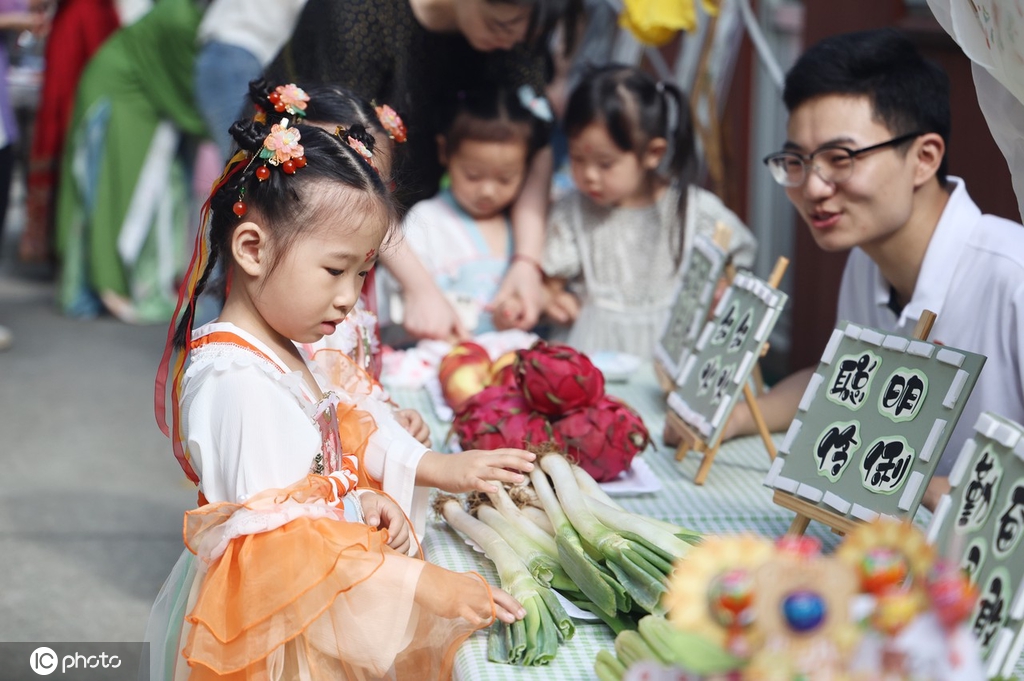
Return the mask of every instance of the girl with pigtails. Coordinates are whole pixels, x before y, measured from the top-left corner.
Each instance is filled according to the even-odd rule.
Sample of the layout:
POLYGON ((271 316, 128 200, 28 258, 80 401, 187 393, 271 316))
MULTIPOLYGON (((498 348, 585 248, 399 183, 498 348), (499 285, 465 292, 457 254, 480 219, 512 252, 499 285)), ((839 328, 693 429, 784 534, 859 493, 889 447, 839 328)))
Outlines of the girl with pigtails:
MULTIPOLYGON (((156 599, 146 634, 152 644, 151 679, 307 679, 448 678, 455 649, 468 635, 497 618, 510 623, 525 614, 519 603, 475 575, 453 573, 409 556, 416 542, 404 512, 388 495, 360 484, 365 456, 373 448, 386 448, 406 431, 346 392, 333 390, 327 376, 300 348, 332 333, 356 304, 362 285, 397 219, 391 195, 374 164, 375 137, 361 124, 334 127, 333 133, 302 121, 304 92, 290 85, 277 91, 283 106, 231 126, 240 149, 214 187, 158 377, 158 417, 167 429, 164 398, 169 391, 170 433, 180 465, 200 489, 200 507, 184 516, 185 550, 156 599), (220 262, 230 283, 219 319, 193 330, 196 302, 220 262)), ((528 452, 506 450, 480 454, 492 464, 477 480, 519 481, 532 466, 528 452)))
POLYGON ((690 113, 684 95, 674 84, 661 82, 633 67, 610 65, 589 70, 569 97, 564 122, 569 141, 570 168, 577 189, 558 202, 550 213, 543 262, 549 290, 545 313, 556 322, 569 326, 567 342, 585 352, 616 351, 649 358, 669 312, 680 269, 697 233, 713 236, 717 223, 724 223, 731 233, 727 250, 737 267, 750 267, 757 244, 746 226, 712 194, 692 184, 697 166, 690 113))

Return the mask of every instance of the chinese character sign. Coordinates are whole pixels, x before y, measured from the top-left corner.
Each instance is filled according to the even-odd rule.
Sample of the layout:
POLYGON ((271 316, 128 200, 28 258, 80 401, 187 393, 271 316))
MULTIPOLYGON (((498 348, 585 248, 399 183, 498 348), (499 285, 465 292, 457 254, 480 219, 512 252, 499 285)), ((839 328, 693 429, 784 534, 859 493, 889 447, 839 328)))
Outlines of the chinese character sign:
POLYGON ((965 444, 950 475, 951 492, 941 500, 932 519, 928 534, 940 555, 957 564, 970 575, 979 592, 979 597, 971 616, 970 624, 987 658, 989 676, 1011 676, 1018 656, 1006 653, 1024 645, 1023 613, 1014 604, 1024 603, 1024 513, 1024 426, 990 413, 983 413, 976 424, 974 437, 965 444))
POLYGON ((800 403, 797 414, 764 484, 797 497, 847 519, 869 521, 881 515, 912 518, 984 363, 982 356, 934 344, 896 336, 848 323, 841 323, 834 333, 800 403))
POLYGON ((691 353, 687 355, 677 380, 677 389, 669 396, 668 405, 710 446, 714 446, 760 355, 787 299, 786 295, 761 280, 746 273, 740 273, 722 296, 711 319, 704 325, 691 353))
POLYGON ((686 357, 692 349, 706 321, 716 287, 723 274, 727 258, 726 253, 706 236, 698 235, 682 266, 678 285, 668 319, 654 351, 655 358, 673 378, 677 378, 686 357))

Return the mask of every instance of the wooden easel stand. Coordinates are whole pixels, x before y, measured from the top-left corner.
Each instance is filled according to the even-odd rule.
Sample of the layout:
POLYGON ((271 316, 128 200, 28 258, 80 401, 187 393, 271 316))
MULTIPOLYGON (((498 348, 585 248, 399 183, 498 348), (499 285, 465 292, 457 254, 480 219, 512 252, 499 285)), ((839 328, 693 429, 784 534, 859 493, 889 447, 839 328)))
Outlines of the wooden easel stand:
MULTIPOLYGON (((721 441, 710 447, 699 434, 694 431, 687 423, 672 410, 668 410, 666 418, 666 429, 675 433, 681 439, 675 454, 676 461, 682 461, 690 450, 704 455, 694 479, 694 484, 703 485, 719 448, 721 441)), ((743 391, 750 412, 768 453, 770 460, 774 461, 777 455, 777 449, 756 400, 756 396, 750 386, 749 381, 745 381, 743 391)), ((778 288, 790 261, 786 258, 780 256, 767 282, 772 288, 778 288)), ((730 264, 727 268, 727 276, 731 282, 736 271, 730 264)), ((767 351, 769 345, 765 344, 762 355, 767 351)))

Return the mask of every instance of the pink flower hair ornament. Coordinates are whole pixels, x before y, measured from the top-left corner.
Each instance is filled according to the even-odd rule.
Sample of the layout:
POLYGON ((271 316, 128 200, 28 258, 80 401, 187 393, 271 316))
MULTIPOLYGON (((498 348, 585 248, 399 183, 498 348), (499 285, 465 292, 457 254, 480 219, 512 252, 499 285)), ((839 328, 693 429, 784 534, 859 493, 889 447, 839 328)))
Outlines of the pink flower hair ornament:
POLYGON ((297 168, 306 166, 303 147, 300 143, 301 135, 298 129, 289 127, 289 122, 286 117, 278 124, 273 125, 258 155, 271 165, 276 166, 280 165, 286 174, 293 174, 297 168))
POLYGON ((268 99, 278 113, 287 113, 292 116, 306 117, 305 110, 310 99, 306 92, 294 84, 279 85, 268 95, 268 99))
POLYGON ((407 129, 402 119, 395 110, 386 104, 375 108, 377 115, 382 126, 392 140, 398 143, 404 143, 407 139, 407 129))

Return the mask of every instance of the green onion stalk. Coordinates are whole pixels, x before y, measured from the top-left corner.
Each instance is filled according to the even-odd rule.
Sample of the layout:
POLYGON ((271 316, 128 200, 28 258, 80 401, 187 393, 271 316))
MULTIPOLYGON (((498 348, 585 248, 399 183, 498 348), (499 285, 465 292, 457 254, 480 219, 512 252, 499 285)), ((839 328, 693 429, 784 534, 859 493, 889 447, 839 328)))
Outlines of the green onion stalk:
POLYGON ((560 503, 545 474, 540 467, 535 467, 530 475, 533 486, 555 531, 555 538, 559 559, 563 567, 582 593, 608 618, 614 618, 617 611, 628 612, 633 608, 631 599, 617 579, 599 564, 586 549, 560 503))
POLYGON ((621 681, 626 673, 627 669, 612 652, 606 650, 602 650, 598 652, 595 662, 595 672, 599 681, 621 681))
MULTIPOLYGON (((649 613, 663 614, 664 610, 660 602, 666 590, 665 577, 672 571, 672 562, 684 555, 689 546, 669 534, 671 540, 685 547, 660 545, 624 528, 616 530, 601 522, 589 508, 585 496, 581 491, 568 461, 559 454, 548 454, 540 458, 540 468, 550 476, 562 508, 572 526, 582 539, 599 551, 607 567, 636 604, 649 613)), ((571 577, 572 572, 565 566, 571 577)), ((602 605, 592 598, 597 605, 602 605)))
POLYGON ((576 628, 552 591, 538 583, 512 547, 496 532, 481 521, 468 514, 455 497, 438 497, 437 505, 442 515, 451 526, 477 543, 496 567, 502 588, 520 603, 526 611, 526 616, 510 625, 498 621, 492 630, 488 645, 488 658, 495 662, 526 665, 544 665, 554 659, 559 644, 573 636, 576 628))
POLYGON ((671 667, 679 668, 702 677, 722 675, 741 668, 745 661, 736 657, 720 646, 704 637, 681 629, 660 616, 650 615, 639 620, 638 631, 660 662, 671 667))
POLYGON ((527 517, 523 510, 518 507, 500 483, 492 482, 497 491, 486 495, 495 509, 536 545, 557 560, 557 547, 553 538, 553 533, 548 533, 527 517))
MULTIPOLYGON (((581 490, 588 498, 588 503, 593 500, 620 511, 628 513, 625 509, 607 494, 593 477, 578 465, 572 464, 573 474, 581 490)), ((700 533, 673 524, 656 518, 635 514, 631 514, 640 520, 641 524, 645 527, 653 526, 691 544, 697 544, 701 539, 700 533)))
POLYGON ((561 589, 575 590, 575 586, 558 561, 554 540, 550 542, 554 551, 549 553, 539 547, 523 534, 497 510, 489 505, 479 505, 476 510, 477 518, 499 534, 504 541, 511 547, 526 566, 533 577, 543 586, 561 589))
POLYGON ((520 509, 524 516, 539 527, 550 536, 554 537, 554 529, 546 513, 540 508, 532 506, 525 506, 520 509))

